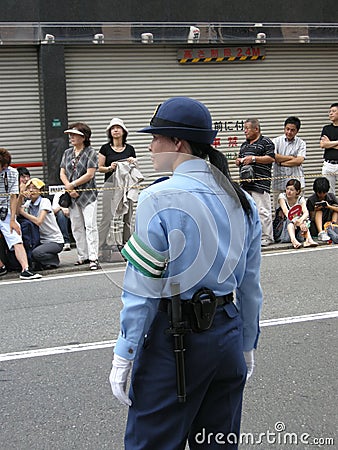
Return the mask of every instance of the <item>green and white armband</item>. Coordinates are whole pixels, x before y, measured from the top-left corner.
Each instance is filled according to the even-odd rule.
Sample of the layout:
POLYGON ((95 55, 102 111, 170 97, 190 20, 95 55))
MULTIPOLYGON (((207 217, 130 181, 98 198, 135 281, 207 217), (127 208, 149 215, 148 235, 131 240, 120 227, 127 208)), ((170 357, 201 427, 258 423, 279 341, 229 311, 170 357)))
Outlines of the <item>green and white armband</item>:
POLYGON ((144 275, 148 277, 155 278, 161 278, 163 274, 167 264, 167 260, 165 257, 148 246, 142 241, 136 233, 134 233, 122 249, 121 254, 136 268, 144 275))

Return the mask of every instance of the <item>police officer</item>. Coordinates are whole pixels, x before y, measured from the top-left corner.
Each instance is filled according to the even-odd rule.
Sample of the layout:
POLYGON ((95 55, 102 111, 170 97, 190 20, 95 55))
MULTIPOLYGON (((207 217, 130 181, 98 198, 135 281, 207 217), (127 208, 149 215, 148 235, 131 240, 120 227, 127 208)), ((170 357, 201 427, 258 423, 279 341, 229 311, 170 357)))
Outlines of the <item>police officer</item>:
POLYGON ((259 317, 262 300, 260 283, 261 231, 259 216, 252 200, 237 184, 231 181, 225 156, 211 145, 217 133, 212 127, 211 115, 205 105, 194 99, 183 97, 173 97, 159 106, 149 126, 139 131, 154 135, 149 148, 155 170, 173 172, 173 177, 150 186, 141 193, 137 207, 135 232, 122 251, 128 261, 122 295, 121 330, 116 343, 110 381, 113 393, 121 402, 129 406, 125 443, 126 450, 165 450, 184 449, 188 439, 190 449, 236 449, 240 426, 243 389, 247 378, 253 371, 254 355, 259 333, 259 317), (128 396, 126 392, 127 378, 132 367, 131 386, 128 396), (173 319, 178 304, 179 322, 173 319))

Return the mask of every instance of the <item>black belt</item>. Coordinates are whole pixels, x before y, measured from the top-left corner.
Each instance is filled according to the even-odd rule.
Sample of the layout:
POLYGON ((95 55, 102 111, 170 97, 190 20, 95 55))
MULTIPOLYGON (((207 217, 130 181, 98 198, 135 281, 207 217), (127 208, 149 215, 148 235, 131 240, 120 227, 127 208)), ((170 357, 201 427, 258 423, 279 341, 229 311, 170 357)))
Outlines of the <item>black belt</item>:
POLYGON ((338 164, 338 160, 324 160, 327 162, 331 164, 338 164))
MULTIPOLYGON (((217 302, 217 306, 222 306, 226 304, 229 304, 233 302, 233 293, 232 293, 221 296, 216 296, 217 302)), ((158 310, 162 312, 168 312, 168 307, 171 301, 170 299, 166 298, 162 298, 159 303, 158 310)), ((182 309, 182 313, 189 312, 190 304, 189 300, 182 300, 181 303, 182 309)))

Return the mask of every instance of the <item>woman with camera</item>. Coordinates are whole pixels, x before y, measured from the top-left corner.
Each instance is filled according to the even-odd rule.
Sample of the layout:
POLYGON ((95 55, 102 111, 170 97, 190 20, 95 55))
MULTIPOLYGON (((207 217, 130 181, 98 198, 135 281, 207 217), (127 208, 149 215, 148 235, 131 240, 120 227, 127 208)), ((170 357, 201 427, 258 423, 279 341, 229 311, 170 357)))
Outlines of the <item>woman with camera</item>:
POLYGON ((71 147, 66 150, 63 155, 60 167, 60 178, 64 185, 66 190, 70 193, 71 201, 69 209, 72 233, 75 239, 78 256, 78 261, 74 264, 79 265, 89 263, 91 270, 98 270, 98 240, 97 217, 97 193, 95 179, 95 174, 98 164, 96 151, 92 148, 90 143, 91 131, 90 127, 84 123, 78 122, 71 125, 64 133, 68 134, 70 139, 71 147))

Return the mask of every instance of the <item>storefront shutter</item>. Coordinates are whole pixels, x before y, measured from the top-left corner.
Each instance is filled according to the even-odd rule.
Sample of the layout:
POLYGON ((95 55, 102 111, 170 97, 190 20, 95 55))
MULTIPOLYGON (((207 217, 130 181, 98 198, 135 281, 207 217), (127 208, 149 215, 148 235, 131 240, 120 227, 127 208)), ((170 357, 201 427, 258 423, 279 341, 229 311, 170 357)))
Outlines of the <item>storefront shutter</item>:
POLYGON ((153 171, 148 152, 149 137, 135 131, 148 124, 157 104, 172 96, 182 95, 194 97, 206 103, 212 114, 214 123, 221 128, 218 135, 220 139, 218 148, 228 155, 232 174, 237 179, 237 170, 231 158, 235 156, 245 136, 239 125, 248 117, 260 118, 263 134, 271 138, 282 134, 284 121, 290 115, 296 115, 301 119, 302 125, 299 136, 307 142, 307 157, 305 164, 307 186, 306 193, 310 193, 314 177, 320 175, 322 162, 322 151, 319 146, 319 138, 323 125, 329 123, 327 111, 331 103, 337 101, 337 81, 333 74, 338 73, 337 45, 325 46, 297 44, 290 46, 265 46, 266 56, 264 60, 252 60, 215 63, 179 64, 177 60, 177 48, 166 46, 136 46, 116 47, 107 45, 66 48, 66 73, 69 121, 83 120, 87 122, 93 130, 92 142, 97 151, 106 140, 105 129, 111 118, 116 116, 123 119, 130 131, 128 142, 135 146, 143 174, 149 183, 157 177, 153 171))
POLYGON ((0 145, 11 152, 13 164, 22 164, 28 167, 32 175, 43 178, 43 165, 40 108, 38 70, 37 49, 28 47, 10 47, 0 46, 0 145))

